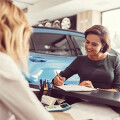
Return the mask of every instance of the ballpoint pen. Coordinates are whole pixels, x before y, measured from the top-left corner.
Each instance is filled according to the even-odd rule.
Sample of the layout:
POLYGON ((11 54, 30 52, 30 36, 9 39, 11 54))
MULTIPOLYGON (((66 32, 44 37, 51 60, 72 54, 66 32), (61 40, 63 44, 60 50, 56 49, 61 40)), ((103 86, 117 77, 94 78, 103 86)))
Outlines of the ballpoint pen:
POLYGON ((43 86, 42 85, 42 79, 40 79, 40 88, 41 90, 43 86))
POLYGON ((56 73, 59 79, 62 81, 62 79, 57 72, 56 70, 56 73))

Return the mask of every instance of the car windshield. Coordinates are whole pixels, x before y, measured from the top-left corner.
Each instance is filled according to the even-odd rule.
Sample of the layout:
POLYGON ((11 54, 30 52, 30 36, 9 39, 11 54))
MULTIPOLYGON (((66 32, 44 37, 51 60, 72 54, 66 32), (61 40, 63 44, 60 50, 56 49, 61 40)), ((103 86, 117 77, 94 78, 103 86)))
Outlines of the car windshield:
POLYGON ((47 54, 59 55, 66 56, 73 56, 85 54, 84 45, 84 37, 76 36, 72 36, 63 34, 59 34, 45 33, 35 33, 31 36, 30 43, 30 51, 35 52, 37 52, 47 54))

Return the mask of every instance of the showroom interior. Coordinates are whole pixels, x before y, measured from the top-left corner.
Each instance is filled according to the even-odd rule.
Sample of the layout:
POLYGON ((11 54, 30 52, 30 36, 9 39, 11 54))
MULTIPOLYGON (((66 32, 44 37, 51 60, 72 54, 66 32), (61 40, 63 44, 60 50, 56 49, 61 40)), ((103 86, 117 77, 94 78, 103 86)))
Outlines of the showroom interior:
MULTIPOLYGON (((21 16, 19 16, 20 21, 23 17, 22 12, 28 20, 29 24, 22 22, 17 26, 17 25, 12 28, 9 24, 9 20, 4 22, 11 30, 16 28, 15 34, 7 37, 9 38, 14 38, 9 40, 12 45, 8 45, 7 42, 4 43, 4 38, 0 39, 0 55, 1 61, 0 66, 2 66, 0 70, 0 85, 1 89, 0 96, 0 120, 120 120, 120 43, 120 0, 1 0, 4 1, 11 2, 16 6, 22 10, 21 16), (21 54, 16 57, 16 61, 11 57, 15 56, 1 50, 1 45, 5 46, 6 49, 5 43, 9 46, 13 46, 12 52, 16 54, 21 54), (25 71, 21 61, 25 62, 27 72, 25 71), (21 25, 25 29, 21 29, 22 32, 17 32, 21 25), (10 41, 14 40, 16 46, 10 41), (94 31, 88 31, 92 27, 94 31), (27 36, 27 31, 30 35, 27 36), (24 56, 27 52, 29 53, 25 56, 24 56), (26 39, 25 38, 25 31, 26 33, 26 39), (9 90, 5 88, 9 87, 9 90), (25 48, 25 43, 27 47, 25 48), (17 49, 20 48, 20 51, 17 49)), ((0 30, 1 37, 4 32, 0 30)), ((18 18, 15 17, 17 22, 18 18)), ((0 21, 0 26, 1 25, 1 18, 0 21)))
POLYGON ((81 1, 83 0, 59 0, 61 1, 55 0, 13 0, 14 4, 16 5, 24 11, 31 25, 33 26, 56 27, 53 25, 57 22, 59 24, 58 28, 62 28, 62 24, 63 25, 63 29, 66 24, 66 28, 64 29, 71 29, 76 30, 80 32, 83 32, 92 25, 99 24, 104 25, 109 29, 110 33, 112 39, 114 39, 114 43, 112 40, 112 47, 116 49, 118 52, 120 46, 118 44, 114 44, 117 43, 120 39, 119 31, 120 23, 120 16, 119 18, 120 10, 120 1, 118 0, 93 0, 91 1, 87 0, 81 1), (63 20, 64 18, 69 18, 69 20, 68 20, 63 20), (65 21, 65 25, 64 24, 64 21, 65 21), (62 19, 63 21, 63 23, 62 23, 62 19))

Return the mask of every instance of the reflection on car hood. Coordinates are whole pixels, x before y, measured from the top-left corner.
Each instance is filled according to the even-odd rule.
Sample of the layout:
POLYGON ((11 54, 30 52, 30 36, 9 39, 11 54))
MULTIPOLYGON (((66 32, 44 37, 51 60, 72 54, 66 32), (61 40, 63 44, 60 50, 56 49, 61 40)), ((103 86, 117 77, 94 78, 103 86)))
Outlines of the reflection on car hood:
POLYGON ((68 57, 64 56, 50 55, 44 54, 32 52, 30 52, 29 57, 28 63, 29 67, 28 65, 30 75, 29 78, 25 78, 30 82, 35 84, 39 84, 39 80, 41 79, 45 80, 46 79, 50 81, 54 78, 55 75, 56 77, 56 73, 55 71, 61 72, 60 71, 65 69, 67 65, 68 66, 75 58, 76 57, 68 57))

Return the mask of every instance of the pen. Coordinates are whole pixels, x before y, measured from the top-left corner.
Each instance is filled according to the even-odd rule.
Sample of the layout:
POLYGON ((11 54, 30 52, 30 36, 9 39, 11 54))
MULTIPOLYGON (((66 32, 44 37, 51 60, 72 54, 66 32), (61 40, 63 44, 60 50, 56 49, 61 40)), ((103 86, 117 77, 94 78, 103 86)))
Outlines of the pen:
POLYGON ((40 79, 40 87, 42 90, 42 79, 40 79))
POLYGON ((47 83, 47 88, 49 91, 50 86, 48 81, 47 79, 46 85, 47 83))
POLYGON ((42 79, 40 79, 39 90, 40 88, 40 101, 43 94, 43 88, 42 79))
POLYGON ((56 73, 60 80, 62 81, 62 79, 57 72, 56 70, 56 73))

